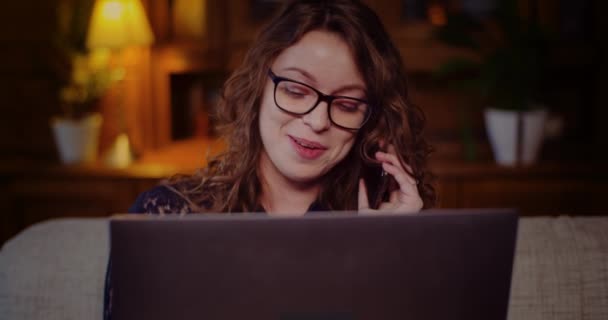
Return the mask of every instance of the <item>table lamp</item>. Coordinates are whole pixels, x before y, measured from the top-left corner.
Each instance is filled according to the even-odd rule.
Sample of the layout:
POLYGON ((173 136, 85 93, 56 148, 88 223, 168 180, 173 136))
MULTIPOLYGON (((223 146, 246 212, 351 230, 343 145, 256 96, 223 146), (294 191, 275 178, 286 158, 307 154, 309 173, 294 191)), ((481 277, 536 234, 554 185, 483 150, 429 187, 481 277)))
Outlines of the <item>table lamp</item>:
MULTIPOLYGON (((137 0, 96 0, 94 5, 87 36, 87 48, 92 49, 110 49, 122 59, 124 49, 133 46, 147 46, 153 42, 154 37, 141 2, 137 0)), ((126 124, 122 94, 118 94, 118 100, 120 117, 119 122, 120 133, 108 151, 105 157, 106 164, 113 167, 124 167, 129 165, 133 160, 126 124)), ((120 61, 121 66, 124 70, 124 61, 120 61)), ((120 87, 124 85, 121 80, 120 87)), ((123 88, 118 88, 120 92, 123 88)))

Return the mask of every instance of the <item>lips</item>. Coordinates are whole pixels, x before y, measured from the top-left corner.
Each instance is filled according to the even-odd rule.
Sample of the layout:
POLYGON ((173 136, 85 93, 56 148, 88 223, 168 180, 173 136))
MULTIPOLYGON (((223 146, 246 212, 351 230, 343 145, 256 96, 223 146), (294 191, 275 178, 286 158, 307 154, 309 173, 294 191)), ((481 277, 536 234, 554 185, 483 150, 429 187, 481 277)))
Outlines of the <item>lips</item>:
POLYGON ((320 149, 325 150, 328 148, 323 145, 317 142, 312 141, 304 139, 291 136, 289 136, 293 141, 302 146, 307 148, 316 149, 320 149))
POLYGON ((289 136, 291 143, 295 150, 298 155, 303 158, 311 160, 319 157, 329 148, 317 142, 291 136, 289 136))

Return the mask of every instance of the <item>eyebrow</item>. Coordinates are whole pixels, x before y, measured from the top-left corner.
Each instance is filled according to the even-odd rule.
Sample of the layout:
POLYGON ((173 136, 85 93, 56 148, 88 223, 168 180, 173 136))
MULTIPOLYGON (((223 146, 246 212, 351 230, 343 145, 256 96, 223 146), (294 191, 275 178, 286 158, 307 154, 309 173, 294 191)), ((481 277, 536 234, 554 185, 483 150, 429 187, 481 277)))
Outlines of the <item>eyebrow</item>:
MULTIPOLYGON (((288 67, 281 70, 288 71, 294 71, 299 73, 306 78, 316 86, 318 83, 316 79, 313 75, 302 69, 297 67, 288 67)), ((333 91, 332 94, 333 94, 346 91, 357 90, 361 90, 364 94, 368 94, 365 88, 360 85, 355 84, 351 84, 349 85, 343 86, 338 88, 338 89, 333 91)))

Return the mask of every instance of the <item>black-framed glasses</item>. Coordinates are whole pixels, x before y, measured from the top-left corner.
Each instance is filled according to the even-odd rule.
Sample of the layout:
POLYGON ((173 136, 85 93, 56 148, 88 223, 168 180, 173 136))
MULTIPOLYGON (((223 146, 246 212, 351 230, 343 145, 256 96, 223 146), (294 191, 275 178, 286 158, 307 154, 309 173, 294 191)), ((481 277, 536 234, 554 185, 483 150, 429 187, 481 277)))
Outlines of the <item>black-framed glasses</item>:
POLYGON ((351 130, 359 130, 369 120, 371 113, 371 106, 364 100, 351 97, 327 95, 312 87, 304 83, 275 75, 269 68, 268 73, 275 85, 274 92, 274 99, 276 106, 285 112, 296 115, 304 115, 311 112, 322 102, 326 102, 328 106, 328 116, 332 124, 344 129, 351 130))

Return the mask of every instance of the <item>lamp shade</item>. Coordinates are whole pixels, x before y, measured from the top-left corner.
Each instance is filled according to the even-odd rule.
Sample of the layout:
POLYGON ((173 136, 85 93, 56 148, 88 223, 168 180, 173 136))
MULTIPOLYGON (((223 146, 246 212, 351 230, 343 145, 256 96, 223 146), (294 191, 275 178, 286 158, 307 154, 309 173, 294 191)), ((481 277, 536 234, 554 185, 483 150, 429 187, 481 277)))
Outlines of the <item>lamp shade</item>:
POLYGON ((89 26, 87 40, 87 46, 92 49, 99 48, 120 49, 128 46, 147 45, 153 43, 154 37, 141 2, 138 0, 97 0, 95 3, 89 26))

